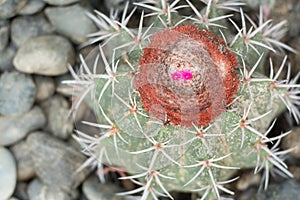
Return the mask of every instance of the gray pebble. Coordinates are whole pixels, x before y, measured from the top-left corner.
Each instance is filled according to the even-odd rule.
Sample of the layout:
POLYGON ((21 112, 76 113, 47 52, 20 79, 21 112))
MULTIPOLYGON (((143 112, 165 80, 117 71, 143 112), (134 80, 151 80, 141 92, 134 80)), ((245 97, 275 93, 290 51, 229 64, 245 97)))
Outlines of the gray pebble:
POLYGON ((28 145, 25 141, 22 141, 16 144, 11 147, 11 150, 17 162, 17 177, 18 181, 23 181, 28 180, 34 177, 35 173, 33 162, 30 155, 30 149, 28 145))
POLYGON ((66 5, 80 1, 78 0, 42 0, 45 2, 51 5, 58 5, 56 6, 66 5))
POLYGON ((71 74, 69 73, 64 74, 59 76, 54 77, 54 79, 57 90, 56 90, 58 93, 68 97, 72 96, 73 92, 71 95, 70 92, 70 86, 67 86, 69 85, 63 83, 63 81, 68 80, 73 80, 73 78, 71 74))
POLYGON ((5 146, 13 144, 25 137, 29 132, 36 130, 44 126, 46 122, 45 116, 44 115, 42 111, 39 107, 35 106, 33 109, 28 112, 24 114, 11 116, 0 116, 0 146, 5 146))
POLYGON ((1 0, 0 3, 0 18, 7 19, 12 17, 16 15, 18 11, 22 9, 25 5, 27 2, 27 0, 1 0))
POLYGON ((26 41, 30 38, 31 38, 42 35, 47 35, 54 32, 54 28, 52 26, 46 19, 43 14, 37 14, 39 15, 29 16, 21 16, 17 17, 12 20, 11 29, 11 38, 13 42, 16 46, 21 46, 26 41))
POLYGON ((35 84, 31 76, 29 75, 18 72, 4 72, 0 78, 0 114, 5 115, 10 115, 21 114, 26 112, 30 110, 33 105, 35 98, 36 89, 35 84))
POLYGON ((14 196, 15 196, 20 199, 23 200, 29 200, 29 198, 27 192, 28 184, 25 180, 24 182, 22 181, 18 181, 16 187, 15 191, 14 192, 14 196))
POLYGON ((39 102, 43 101, 47 99, 53 95, 55 91, 55 85, 54 81, 52 77, 48 77, 39 75, 36 75, 33 77, 36 85, 36 101, 39 102))
POLYGON ((95 25, 92 21, 86 14, 87 10, 79 5, 78 4, 66 7, 58 7, 46 8, 45 12, 50 21, 57 31, 67 36, 74 42, 77 44, 80 44, 88 40, 87 35, 93 33, 97 31, 97 29, 95 25))
POLYGON ((70 110, 70 106, 68 102, 65 98, 60 95, 54 95, 53 97, 41 103, 41 107, 42 107, 45 113, 48 123, 46 127, 46 130, 56 136, 62 139, 67 139, 72 133, 74 125, 73 126, 73 121, 72 117, 69 117, 70 110))
POLYGON ((10 44, 10 45, 6 47, 3 51, 0 51, 0 71, 10 71, 14 69, 13 64, 13 59, 15 55, 17 49, 16 48, 14 45, 10 44))
POLYGON ((240 178, 237 181, 236 188, 239 190, 245 190, 249 188, 250 186, 255 185, 259 185, 261 182, 261 175, 259 174, 253 174, 251 171, 250 173, 242 174, 240 178))
POLYGON ((278 183, 274 183, 269 185, 268 189, 264 192, 259 193, 257 197, 258 200, 294 200, 299 199, 299 197, 300 183, 294 180, 290 179, 291 180, 285 180, 284 182, 278 183))
POLYGON ((126 0, 106 0, 104 1, 107 8, 112 8, 121 10, 124 9, 126 2, 126 0))
POLYGON ((0 200, 5 200, 9 198, 13 193, 15 189, 16 185, 16 181, 17 177, 16 172, 16 164, 14 159, 13 156, 8 149, 1 147, 0 148, 0 159, 1 163, 0 168, 0 194, 0 200))
POLYGON ((9 36, 10 26, 7 20, 0 20, 0 51, 1 51, 6 48, 7 45, 9 40, 9 36))
POLYGON ((88 200, 109 200, 116 199, 116 193, 121 192, 122 190, 114 184, 108 184, 110 183, 102 184, 99 181, 99 180, 95 174, 84 181, 82 188, 83 191, 88 200))
POLYGON ((52 186, 56 186, 68 192, 77 187, 86 177, 89 173, 90 169, 85 169, 79 172, 75 172, 82 164, 86 158, 76 150, 68 145, 68 144, 48 134, 40 132, 36 132, 29 135, 27 139, 28 146, 30 146, 32 159, 33 159, 36 173, 41 180, 46 184, 52 186))
POLYGON ((238 193, 237 197, 233 200, 259 200, 256 197, 258 189, 257 187, 251 187, 246 190, 240 193, 238 193))
POLYGON ((131 196, 127 195, 129 196, 119 196, 118 195, 117 200, 141 200, 142 198, 142 196, 131 196))
POLYGON ((44 8, 45 4, 46 3, 41 0, 28 0, 27 4, 20 10, 18 14, 25 15, 31 15, 36 13, 40 11, 44 8))
POLYGON ((289 153, 291 155, 295 157, 300 158, 300 129, 299 127, 297 128, 293 128, 292 132, 288 135, 282 139, 281 146, 284 149, 288 149, 296 147, 294 150, 289 153))
POLYGON ((289 166, 289 170, 293 175, 295 179, 299 181, 300 179, 300 167, 298 166, 289 166))
POLYGON ((48 186, 42 183, 40 180, 36 179, 32 181, 31 181, 28 187, 28 193, 30 200, 71 200, 69 194, 62 190, 57 187, 53 186, 48 186))
POLYGON ((33 73, 43 75, 53 76, 63 74, 68 71, 67 65, 69 64, 73 65, 75 53, 73 48, 71 44, 68 40, 63 37, 54 35, 49 35, 47 36, 41 36, 33 38, 28 39, 19 49, 13 61, 15 67, 19 70, 26 73, 33 73))
POLYGON ((20 199, 15 197, 11 197, 7 200, 20 200, 20 199))

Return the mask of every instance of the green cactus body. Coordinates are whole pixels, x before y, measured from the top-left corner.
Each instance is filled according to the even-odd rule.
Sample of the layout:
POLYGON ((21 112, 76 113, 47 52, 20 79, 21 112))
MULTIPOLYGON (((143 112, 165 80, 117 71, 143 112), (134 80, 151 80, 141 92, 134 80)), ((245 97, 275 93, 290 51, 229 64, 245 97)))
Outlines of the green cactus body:
MULTIPOLYGON (((127 4, 121 22, 100 15, 92 18, 103 28, 108 27, 106 35, 97 35, 104 39, 99 48, 99 55, 104 62, 105 74, 94 74, 82 59, 84 73, 77 75, 73 72, 75 79, 71 84, 92 95, 81 96, 93 107, 98 118, 99 124, 88 123, 100 129, 99 137, 92 137, 79 131, 75 137, 84 148, 84 152, 91 157, 86 164, 96 163, 101 171, 101 164, 122 167, 131 175, 123 178, 133 180, 141 187, 122 194, 142 193, 142 199, 151 199, 163 195, 173 198, 168 191, 196 191, 205 199, 220 199, 220 192, 234 194, 222 185, 237 179, 231 177, 239 168, 255 168, 255 173, 262 169, 268 174, 271 167, 277 167, 288 176, 292 176, 276 151, 267 147, 266 143, 279 139, 289 133, 285 133, 275 138, 268 138, 267 135, 276 117, 287 107, 298 121, 299 115, 295 105, 300 102, 295 98, 299 85, 295 84, 296 79, 280 81, 277 77, 287 61, 285 57, 278 73, 271 72, 269 76, 261 74, 268 52, 277 47, 293 50, 277 41, 281 38, 271 38, 269 31, 279 31, 280 27, 273 27, 270 21, 262 22, 258 26, 246 29, 244 12, 238 8, 243 3, 220 1, 205 1, 208 6, 199 12, 189 0, 185 5, 195 12, 195 16, 184 20, 176 11, 181 7, 176 7, 177 1, 170 4, 166 1, 162 0, 156 4, 136 3, 137 6, 149 8, 153 11, 148 27, 143 28, 144 13, 142 13, 140 26, 136 31, 125 27, 130 17, 126 19, 127 4), (184 39, 172 44, 173 33, 161 42, 170 43, 167 50, 163 44, 159 47, 150 44, 167 31, 174 32, 175 27, 209 32, 200 37, 206 37, 200 42, 194 39, 190 42, 193 33, 180 33, 184 39), (231 35, 226 21, 232 15, 225 15, 229 9, 242 17, 242 29, 231 19, 231 26, 237 29, 237 35, 231 35), (149 60, 160 67, 142 69, 143 59, 149 60), (149 82, 148 90, 144 92, 146 76, 155 82, 149 82), (205 114, 189 116, 189 112, 198 113, 197 109, 205 114), (201 63, 186 59, 193 56, 201 63), (185 105, 190 111, 185 114, 182 110, 185 105), (153 86, 157 79, 162 86, 153 86), (181 117, 181 121, 171 117, 172 115, 181 117), (192 104, 194 97, 200 105, 192 104), (166 94, 176 94, 173 99, 166 94), (79 84, 83 78, 87 84, 79 84), (150 54, 145 55, 147 47, 150 54), (178 58, 187 54, 185 59, 178 58)), ((269 179, 265 177, 266 185, 269 179)), ((95 62, 97 67, 98 58, 95 62)))

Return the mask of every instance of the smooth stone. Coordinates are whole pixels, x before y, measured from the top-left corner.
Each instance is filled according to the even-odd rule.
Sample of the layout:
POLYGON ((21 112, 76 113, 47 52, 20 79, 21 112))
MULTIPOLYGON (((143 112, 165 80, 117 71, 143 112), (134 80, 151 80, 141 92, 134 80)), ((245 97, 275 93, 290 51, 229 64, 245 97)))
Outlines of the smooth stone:
POLYGON ((49 19, 51 23, 56 29, 59 32, 65 35, 77 44, 80 44, 84 42, 88 39, 87 35, 93 33, 97 31, 97 28, 90 18, 86 15, 87 10, 79 5, 78 4, 66 7, 50 7, 45 10, 45 13, 49 19))
POLYGON ((9 150, 5 148, 1 147, 0 148, 0 162, 1 160, 0 169, 0 195, 0 200, 6 200, 11 197, 15 189, 16 185, 17 176, 16 169, 16 163, 13 156, 9 150))
POLYGON ((298 127, 294 128, 293 128, 291 133, 284 137, 281 142, 281 146, 284 150, 285 149, 295 148, 295 149, 289 153, 291 155, 295 157, 300 158, 300 128, 298 127), (296 148, 294 147, 298 147, 296 148))
POLYGON ((299 181, 300 179, 300 166, 289 166, 289 170, 293 175, 295 179, 299 181))
POLYGON ((39 107, 35 106, 33 109, 28 112, 24 114, 11 116, 0 116, 0 146, 5 146, 13 144, 24 138, 29 132, 36 130, 43 127, 46 123, 46 119, 43 112, 42 111, 39 107))
POLYGON ((244 174, 242 174, 240 178, 237 180, 236 187, 237 189, 243 191, 243 190, 247 190, 250 186, 255 185, 259 185, 261 182, 261 175, 259 174, 253 174, 251 171, 250 173, 244 174))
POLYGON ((12 17, 16 15, 20 9, 21 10, 24 7, 27 2, 27 0, 0 0, 0 18, 7 19, 12 17))
POLYGON ((53 186, 48 186, 44 184, 39 180, 37 179, 33 179, 35 180, 31 181, 28 187, 28 191, 29 199, 32 200, 71 200, 70 195, 64 191, 57 187, 53 186))
POLYGON ((8 44, 9 40, 9 38, 10 26, 7 20, 0 20, 0 51, 4 50, 8 44))
POLYGON ((46 127, 46 131, 52 133, 53 135, 62 139, 67 139, 72 133, 74 126, 72 117, 69 117, 70 111, 70 105, 66 99, 60 95, 54 95, 53 97, 41 103, 41 107, 42 107, 46 116, 48 122, 46 127))
POLYGON ((84 181, 82 188, 83 192, 88 200, 109 200, 116 199, 116 193, 121 192, 122 192, 122 189, 118 187, 114 184, 109 183, 103 184, 100 183, 99 178, 96 177, 98 176, 93 175, 84 181))
POLYGON ((106 7, 110 9, 111 8, 122 10, 124 9, 126 2, 126 0, 106 0, 104 1, 106 6, 106 7))
POLYGON ((29 200, 29 197, 27 191, 28 186, 28 182, 26 181, 18 181, 16 187, 15 191, 14 192, 14 196, 22 200, 29 200))
POLYGON ((12 71, 14 68, 13 63, 13 59, 15 55, 17 50, 15 46, 13 44, 9 44, 3 51, 0 51, 0 71, 12 71))
POLYGON ((14 71, 12 72, 4 72, 0 78, 0 114, 5 115, 12 115, 21 114, 26 112, 30 110, 34 103, 35 98, 36 88, 35 84, 31 76, 29 75, 14 71))
POLYGON ((236 198, 234 199, 239 200, 259 200, 256 197, 258 190, 258 188, 256 187, 251 187, 246 190, 238 194, 236 198))
POLYGON ((27 4, 18 12, 18 14, 23 15, 32 15, 40 11, 44 8, 46 4, 41 0, 28 0, 27 4))
POLYGON ((95 113, 91 107, 86 102, 82 102, 77 110, 77 111, 72 113, 73 115, 75 129, 84 132, 88 133, 91 135, 97 135, 99 132, 99 128, 95 127, 93 127, 90 125, 89 125, 82 123, 82 121, 86 121, 94 123, 98 123, 97 116, 96 118, 95 113))
POLYGON ((141 200, 142 198, 142 196, 131 196, 127 195, 129 196, 119 196, 115 199, 118 200, 141 200))
POLYGON ((63 83, 63 81, 68 80, 72 80, 74 79, 70 73, 66 73, 64 74, 59 76, 55 76, 54 79, 57 90, 56 88, 56 92, 62 95, 67 97, 71 97, 73 95, 71 94, 70 93, 70 86, 66 84, 63 83))
POLYGON ((43 76, 39 75, 36 75, 33 77, 36 85, 36 96, 35 98, 37 102, 40 102, 45 100, 51 97, 55 92, 55 85, 54 81, 52 77, 43 76))
POLYGON ((66 5, 78 2, 80 0, 42 0, 45 2, 51 5, 61 6, 62 5, 66 5))
POLYGON ((11 38, 13 42, 16 46, 20 46, 29 39, 37 36, 44 35, 48 35, 54 32, 54 28, 46 19, 43 14, 37 14, 39 15, 29 16, 21 16, 17 17, 12 20, 11 29, 11 38))
POLYGON ((67 65, 69 64, 73 65, 75 55, 74 50, 71 44, 68 40, 63 37, 55 35, 48 35, 46 36, 41 36, 29 39, 19 48, 17 53, 13 61, 14 65, 19 71, 27 73, 33 73, 43 75, 53 76, 63 74, 68 71, 67 65))
POLYGON ((32 159, 30 155, 30 149, 28 145, 25 141, 22 141, 16 144, 11 147, 11 150, 17 162, 17 177, 18 181, 23 181, 28 180, 34 177, 35 173, 34 166, 32 159))
POLYGON ((288 179, 280 183, 274 183, 269 185, 267 190, 264 192, 258 193, 257 200, 294 200, 299 199, 299 197, 300 183, 292 179, 288 179))
POLYGON ((68 192, 69 192, 76 188, 86 177, 89 173, 90 169, 86 168, 79 172, 75 172, 84 162, 86 158, 79 152, 72 147, 68 146, 68 144, 48 134, 41 132, 36 132, 30 134, 27 138, 27 143, 31 150, 31 155, 34 162, 36 173, 41 180, 46 184, 51 186, 55 186, 68 192))

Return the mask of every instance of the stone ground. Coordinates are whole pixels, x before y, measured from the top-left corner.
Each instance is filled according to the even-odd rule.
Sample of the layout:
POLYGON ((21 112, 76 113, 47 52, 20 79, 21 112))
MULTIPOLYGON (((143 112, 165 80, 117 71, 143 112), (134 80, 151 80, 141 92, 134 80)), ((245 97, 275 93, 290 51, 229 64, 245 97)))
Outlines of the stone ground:
MULTIPOLYGON (((80 152, 80 148, 71 137, 74 128, 87 129, 79 123, 82 119, 91 117, 92 113, 87 106, 82 106, 76 119, 68 118, 71 105, 71 97, 63 93, 62 80, 71 79, 66 65, 77 66, 79 62, 78 55, 82 53, 86 55, 90 48, 79 49, 79 45, 87 40, 86 35, 98 30, 93 23, 84 13, 95 8, 107 12, 109 7, 122 8, 122 0, 107 1, 99 0, 16 0, 0 1, 0 178, 0 200, 69 200, 74 199, 84 200, 139 199, 140 197, 118 197, 114 193, 135 187, 131 182, 123 182, 118 180, 120 173, 108 171, 106 184, 100 184, 95 172, 88 168, 75 173, 86 158, 80 152)), ((279 177, 271 178, 271 184, 267 193, 256 193, 261 179, 261 174, 253 175, 252 170, 241 170, 239 181, 227 186, 236 192, 235 199, 244 200, 299 199, 300 181, 300 150, 295 150, 286 159, 290 170, 296 177, 292 180, 287 180, 279 177)), ((300 4, 299 0, 275 1, 269 0, 275 3, 269 14, 277 22, 287 18, 289 30, 284 40, 300 52, 300 4)), ((293 129, 292 133, 282 141, 281 147, 285 149, 300 145, 300 128, 295 127, 293 122, 286 112, 277 120, 277 124, 272 134, 293 129)), ((300 59, 299 55, 290 54, 290 60, 293 67, 292 71, 295 75, 300 69, 300 59)), ((171 194, 178 200, 197 199, 197 196, 175 192, 171 194)), ((254 3, 252 9, 257 9, 254 3)), ((266 7, 272 5, 267 3, 266 7)))

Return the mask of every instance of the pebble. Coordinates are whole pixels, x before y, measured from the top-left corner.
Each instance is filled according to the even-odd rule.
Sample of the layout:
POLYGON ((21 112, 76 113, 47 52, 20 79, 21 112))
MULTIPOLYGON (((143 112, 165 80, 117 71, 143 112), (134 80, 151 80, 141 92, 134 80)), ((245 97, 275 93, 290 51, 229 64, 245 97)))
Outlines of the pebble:
POLYGON ((51 77, 43 76, 39 75, 35 75, 33 78, 36 85, 36 96, 35 98, 37 102, 40 102, 45 100, 51 97, 54 93, 56 88, 55 89, 55 84, 53 78, 51 77))
POLYGON ((93 33, 97 31, 97 29, 95 25, 92 21, 86 14, 87 10, 79 5, 78 4, 66 7, 58 7, 46 8, 45 12, 51 23, 56 29, 59 32, 69 37, 74 43, 79 44, 83 43, 84 42, 88 39, 87 35, 93 33))
POLYGON ((42 35, 48 35, 54 32, 54 28, 46 19, 43 14, 37 14, 39 15, 29 16, 19 16, 15 18, 12 20, 11 29, 11 38, 13 42, 16 46, 21 46, 26 41, 30 38, 31 38, 42 35))
POLYGON ((300 179, 300 167, 298 166, 289 166, 289 171, 293 174, 294 178, 295 179, 299 181, 300 179))
POLYGON ((253 9, 259 9, 259 6, 266 6, 270 9, 274 8, 276 1, 277 0, 245 0, 245 2, 247 5, 247 6, 252 8, 253 9))
POLYGON ((243 191, 240 193, 238 193, 236 198, 233 199, 236 200, 259 200, 256 197, 256 196, 258 189, 257 187, 251 187, 247 189, 248 190, 243 191))
POLYGON ((27 0, 1 0, 0 3, 0 18, 6 19, 10 18, 14 16, 24 7, 27 2, 27 0))
POLYGON ((14 69, 13 64, 13 59, 17 50, 15 46, 13 44, 9 44, 3 51, 0 51, 0 71, 12 71, 14 69))
POLYGON ((67 139, 72 133, 74 126, 72 117, 69 117, 70 111, 70 106, 68 102, 65 98, 60 95, 54 95, 53 97, 41 103, 41 107, 42 107, 46 116, 48 123, 46 127, 46 131, 47 131, 53 134, 53 135, 62 139, 67 139))
POLYGON ((26 112, 30 110, 34 103, 35 98, 36 88, 35 84, 31 76, 29 75, 14 71, 14 72, 4 72, 0 78, 0 114, 5 115, 10 115, 21 114, 26 112))
POLYGON ((123 10, 125 6, 126 2, 125 0, 105 0, 105 4, 107 8, 111 8, 123 10))
POLYGON ((56 87, 57 88, 56 92, 63 95, 64 96, 69 97, 71 96, 70 91, 70 86, 67 86, 69 85, 63 83, 63 81, 68 80, 73 80, 73 78, 71 74, 69 73, 67 73, 59 76, 55 76, 54 79, 56 87))
POLYGON ((25 181, 30 179, 34 177, 35 173, 34 167, 32 159, 30 155, 30 149, 28 145, 25 141, 22 141, 16 144, 11 147, 11 150, 17 162, 17 177, 18 181, 25 181))
POLYGON ((37 179, 33 179, 35 180, 31 181, 28 187, 28 191, 29 199, 32 200, 71 200, 71 198, 69 194, 57 187, 53 186, 48 186, 44 184, 39 180, 37 179))
POLYGON ((141 200, 142 198, 142 196, 133 196, 127 195, 129 196, 119 196, 118 195, 117 200, 141 200))
POLYGON ((7 200, 13 193, 15 189, 16 185, 16 181, 17 177, 16 172, 16 164, 13 156, 8 149, 1 147, 0 148, 0 159, 1 163, 0 168, 0 194, 0 200, 7 200))
POLYGON ((245 190, 249 188, 250 186, 255 185, 259 185, 261 182, 261 175, 259 174, 254 174, 250 172, 251 173, 243 174, 242 175, 238 180, 236 186, 238 190, 245 190))
POLYGON ((9 36, 10 26, 7 20, 0 20, 0 51, 4 50, 5 49, 7 45, 9 40, 9 36))
POLYGON ((299 199, 299 197, 300 183, 292 179, 288 179, 290 180, 286 180, 280 183, 273 183, 269 185, 268 189, 264 192, 258 193, 257 199, 260 200, 294 200, 299 199))
POLYGON ((48 134, 41 132, 34 132, 28 136, 26 140, 31 151, 31 155, 33 160, 36 173, 43 183, 52 186, 56 186, 68 192, 77 187, 86 177, 89 173, 90 169, 87 168, 79 172, 75 172, 82 164, 86 158, 76 150, 68 145, 68 144, 48 134))
POLYGON ((19 49, 13 61, 14 65, 19 71, 27 73, 33 73, 42 75, 53 76, 63 74, 68 71, 67 65, 69 64, 74 65, 74 57, 75 55, 74 50, 71 44, 68 40, 63 37, 54 35, 48 35, 46 36, 40 36, 33 38, 28 39, 19 49))
POLYGON ((15 197, 12 197, 7 200, 21 200, 15 197))
POLYGON ((18 181, 14 192, 14 196, 15 196, 20 199, 23 200, 29 200, 29 197, 27 191, 28 186, 28 182, 26 181, 18 181))
POLYGON ((59 6, 66 5, 78 2, 80 0, 42 0, 45 2, 51 5, 55 5, 59 6))
POLYGON ((38 129, 44 126, 46 122, 46 119, 43 112, 42 111, 39 107, 36 106, 28 112, 24 114, 11 116, 0 116, 0 146, 5 146, 13 144, 17 142, 23 138, 30 132, 38 129))
POLYGON ((18 14, 23 15, 32 15, 40 11, 44 8, 46 4, 41 0, 28 0, 27 4, 18 12, 18 14))
POLYGON ((300 127, 292 129, 292 132, 286 136, 282 139, 281 147, 284 149, 288 149, 296 147, 294 150, 289 153, 291 155, 295 157, 300 158, 300 127))
POLYGON ((109 183, 103 184, 100 183, 98 178, 94 175, 92 175, 84 181, 82 188, 83 191, 88 200, 109 200, 116 199, 116 193, 120 192, 123 190, 114 184, 109 183))

